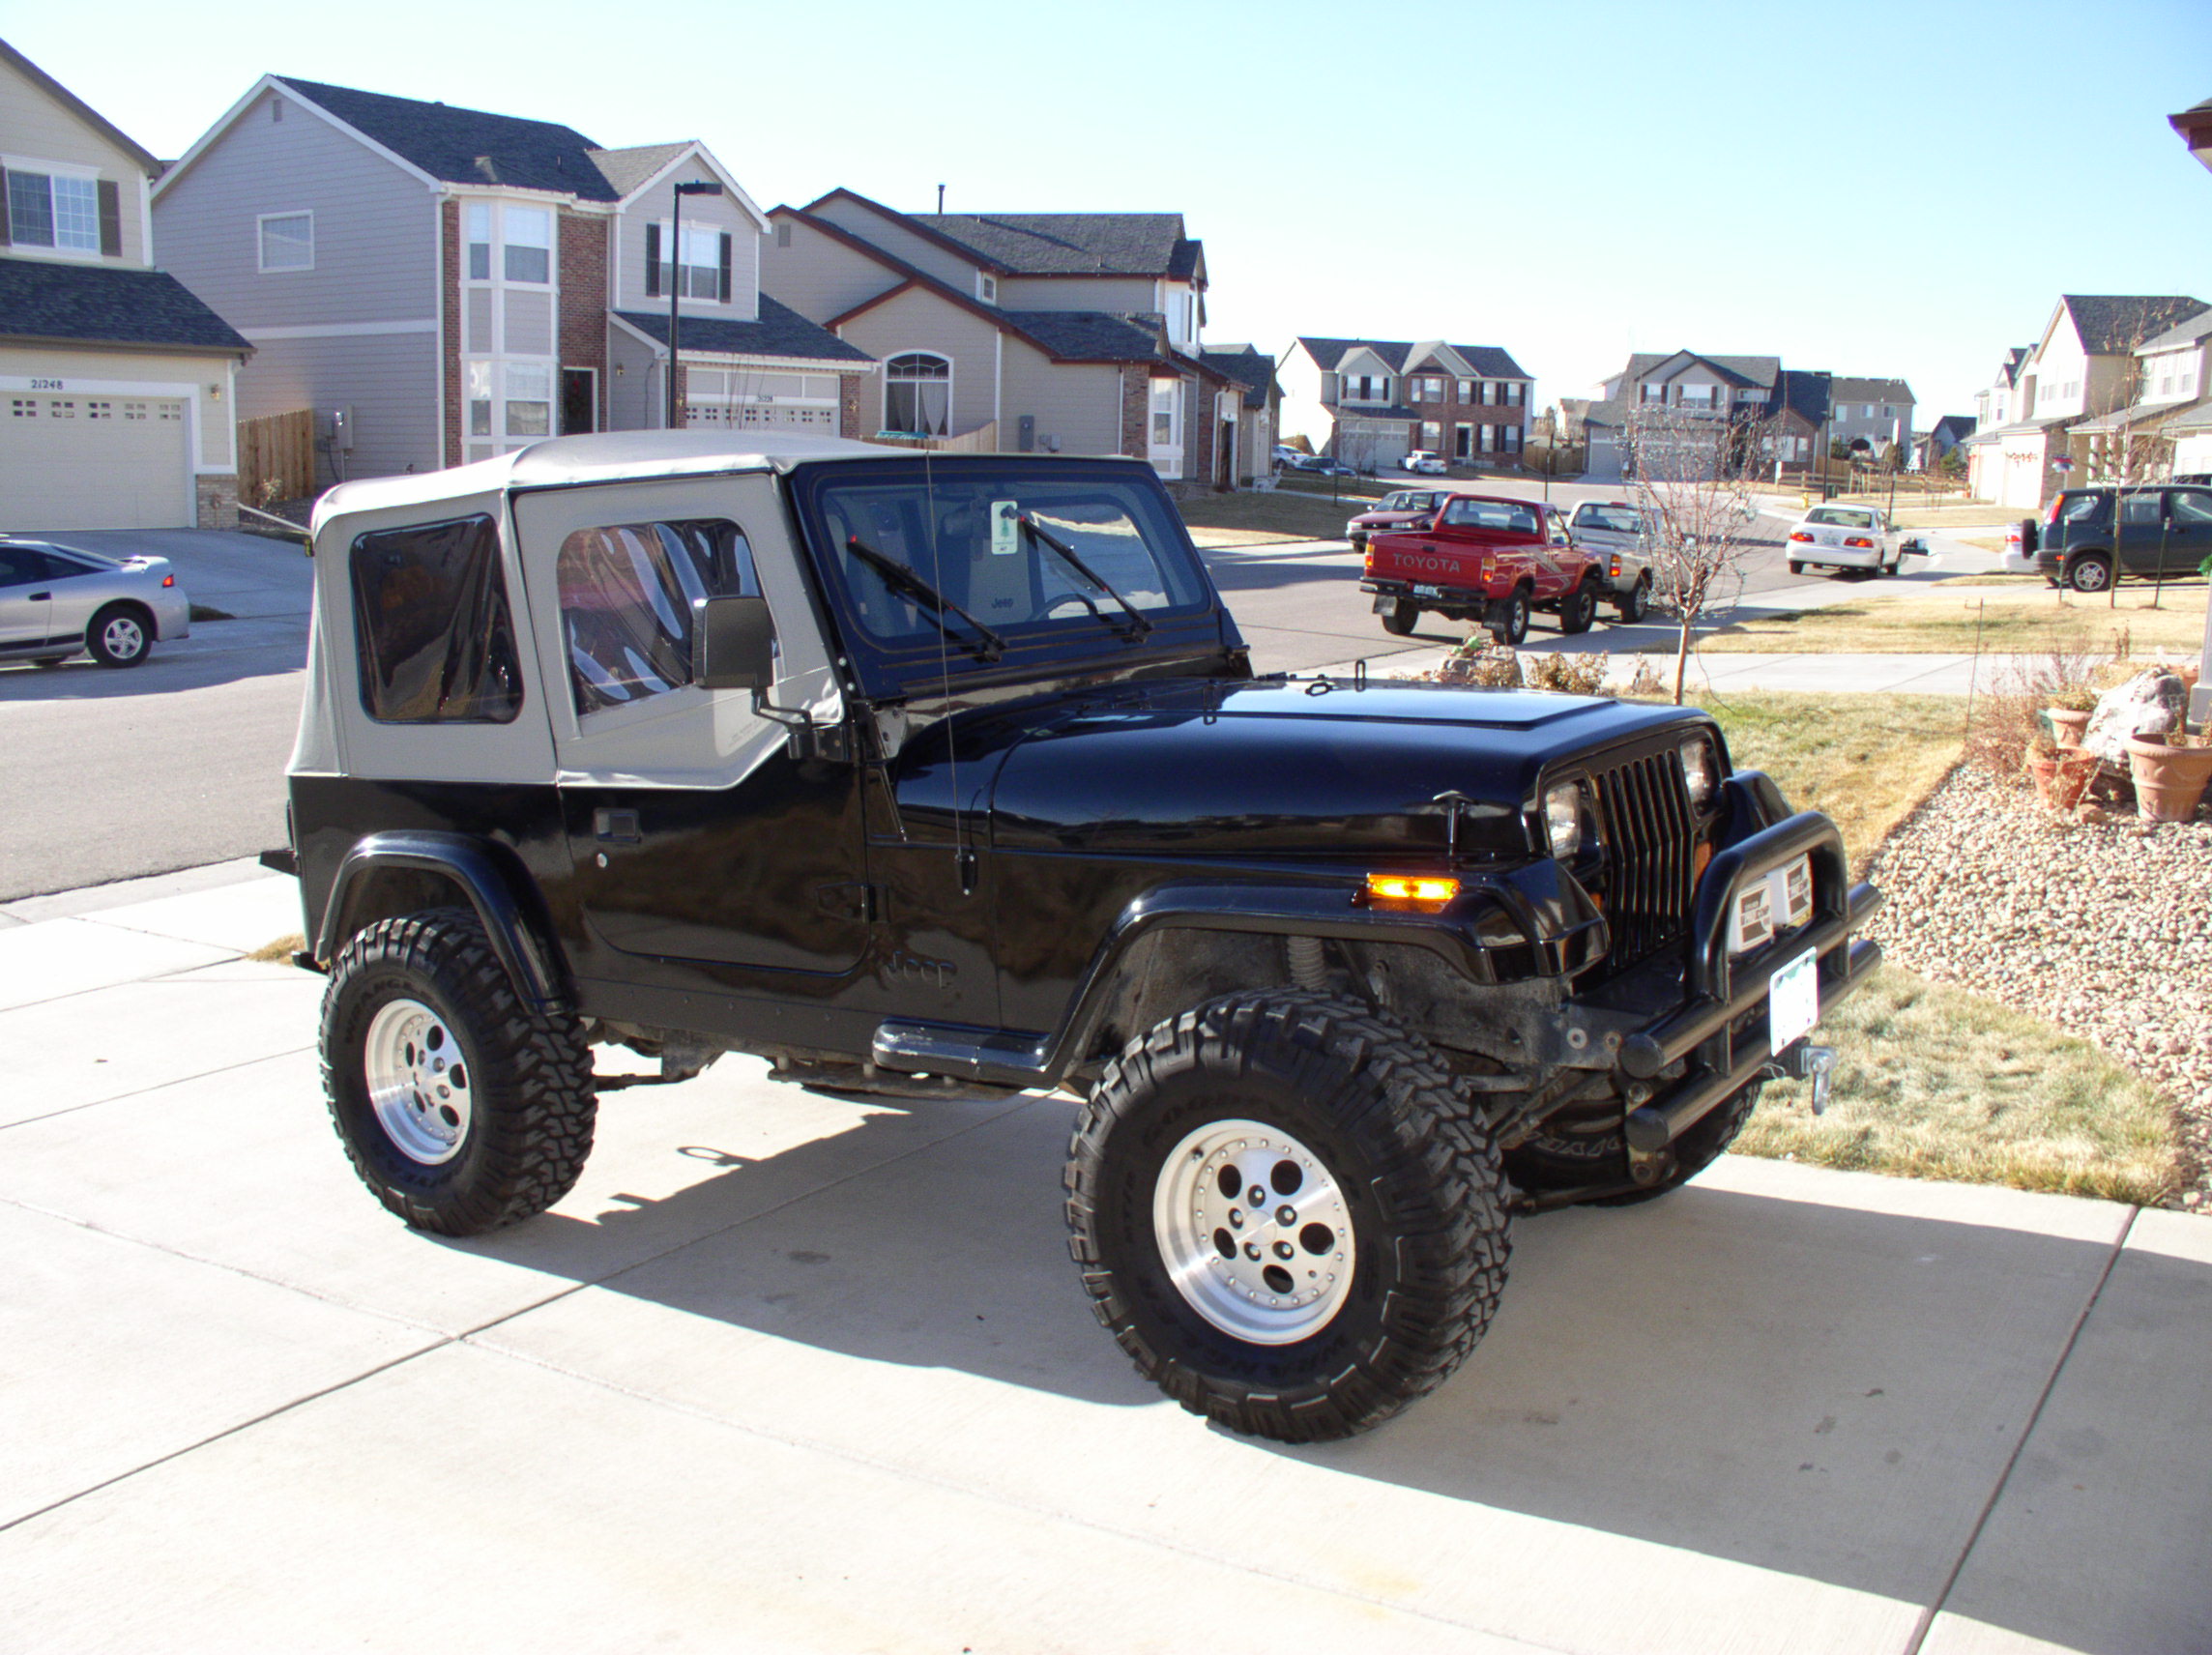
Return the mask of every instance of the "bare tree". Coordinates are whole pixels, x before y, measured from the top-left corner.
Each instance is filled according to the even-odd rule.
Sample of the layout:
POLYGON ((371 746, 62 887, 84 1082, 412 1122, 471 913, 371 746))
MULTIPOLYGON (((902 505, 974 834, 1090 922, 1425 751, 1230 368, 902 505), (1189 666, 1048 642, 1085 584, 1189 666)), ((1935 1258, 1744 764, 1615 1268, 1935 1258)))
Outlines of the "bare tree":
POLYGON ((1625 437, 1653 584, 1653 605, 1675 620, 1679 627, 1673 688, 1675 706, 1682 703, 1687 660, 1696 628, 1703 619, 1733 606, 1743 587, 1743 561, 1751 546, 1748 533, 1757 518, 1752 480, 1760 450, 1755 427, 1726 416, 1654 404, 1631 410, 1625 437))

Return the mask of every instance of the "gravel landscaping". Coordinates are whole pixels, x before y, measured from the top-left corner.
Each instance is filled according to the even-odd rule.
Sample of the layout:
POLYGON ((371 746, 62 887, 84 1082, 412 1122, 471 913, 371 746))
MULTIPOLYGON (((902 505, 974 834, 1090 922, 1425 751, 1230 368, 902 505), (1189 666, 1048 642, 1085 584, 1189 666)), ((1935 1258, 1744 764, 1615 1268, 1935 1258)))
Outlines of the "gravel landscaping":
POLYGON ((1889 899, 1871 930, 1898 965, 2048 1019, 2092 1043, 2160 1088, 2176 1101, 2185 1161, 2181 1206, 2212 1214, 2212 820, 2159 826, 2085 810, 2081 820, 2057 818, 2037 805, 2032 793, 1962 765, 1880 848, 1868 875, 1889 899))

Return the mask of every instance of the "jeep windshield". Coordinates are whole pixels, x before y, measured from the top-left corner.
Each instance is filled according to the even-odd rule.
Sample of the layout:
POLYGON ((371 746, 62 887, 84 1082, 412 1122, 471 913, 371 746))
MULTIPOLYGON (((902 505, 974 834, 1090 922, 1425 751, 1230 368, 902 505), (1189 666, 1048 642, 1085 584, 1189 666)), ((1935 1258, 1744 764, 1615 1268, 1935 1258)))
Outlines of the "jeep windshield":
POLYGON ((1006 666, 1057 666, 1065 656, 1122 656, 1147 643, 1156 626, 1181 619, 1204 624, 1214 649, 1221 641, 1214 596, 1171 503, 1148 468, 1110 462, 919 456, 804 468, 794 488, 816 561, 863 677, 879 694, 905 691, 945 676, 1000 665, 998 653, 965 648, 968 620, 1002 644, 1006 666))

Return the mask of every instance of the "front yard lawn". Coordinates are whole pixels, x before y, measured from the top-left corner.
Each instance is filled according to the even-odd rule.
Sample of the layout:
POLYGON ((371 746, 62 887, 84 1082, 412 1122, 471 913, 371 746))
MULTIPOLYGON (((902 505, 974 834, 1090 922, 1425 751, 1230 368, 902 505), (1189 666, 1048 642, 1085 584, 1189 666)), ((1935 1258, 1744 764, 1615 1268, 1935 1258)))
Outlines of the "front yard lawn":
POLYGON ((1348 520, 1362 510, 1372 508, 1372 501, 1351 496, 1332 502, 1327 496, 1281 489, 1208 495, 1179 502, 1185 522, 1199 545, 1264 543, 1268 540, 1340 539, 1348 520))
POLYGON ((1842 602, 1808 610, 1753 615, 1700 635, 1696 647, 1704 652, 1771 653, 2046 653, 2058 649, 2113 653, 2116 632, 2125 627, 2131 648, 2197 649, 2202 639, 2207 588, 2197 581, 2167 583, 2152 608, 2153 588, 2147 584, 2122 583, 2114 604, 2104 595, 2090 596, 2022 585, 1905 587, 1873 585, 1842 602))

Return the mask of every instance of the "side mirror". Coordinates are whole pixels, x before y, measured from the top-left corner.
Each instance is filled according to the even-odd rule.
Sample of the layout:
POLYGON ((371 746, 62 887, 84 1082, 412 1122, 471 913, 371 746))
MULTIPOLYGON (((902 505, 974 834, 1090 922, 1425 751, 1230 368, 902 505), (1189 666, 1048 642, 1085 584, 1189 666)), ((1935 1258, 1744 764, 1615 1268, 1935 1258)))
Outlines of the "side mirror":
POLYGON ((767 600, 760 596, 724 595, 695 599, 692 608, 692 674, 694 682, 705 688, 766 690, 773 681, 773 624, 767 600))

